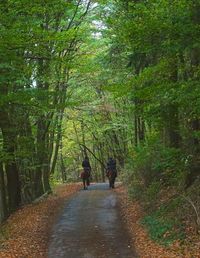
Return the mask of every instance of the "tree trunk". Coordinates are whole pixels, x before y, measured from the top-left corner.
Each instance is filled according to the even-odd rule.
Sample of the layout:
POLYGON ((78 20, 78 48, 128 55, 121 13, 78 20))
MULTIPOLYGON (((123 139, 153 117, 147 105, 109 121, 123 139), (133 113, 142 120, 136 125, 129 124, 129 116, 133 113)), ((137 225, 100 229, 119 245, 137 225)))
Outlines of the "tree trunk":
POLYGON ((3 164, 4 163, 0 162, 0 222, 1 222, 7 217, 7 213, 6 196, 5 186, 4 177, 3 164))
POLYGON ((15 210, 20 205, 21 201, 21 190, 19 177, 19 173, 17 165, 15 158, 15 154, 16 134, 16 127, 11 124, 8 113, 5 111, 1 111, 0 114, 0 118, 1 122, 0 125, 2 130, 3 140, 3 148, 8 157, 7 161, 5 163, 5 169, 7 177, 8 200, 9 212, 11 212, 15 210))
POLYGON ((43 182, 44 192, 46 193, 50 193, 52 192, 49 180, 50 171, 49 160, 47 147, 44 152, 43 167, 42 174, 43 178, 43 182))
POLYGON ((33 188, 34 183, 35 167, 36 162, 35 157, 35 147, 34 138, 32 133, 32 129, 29 117, 29 112, 24 112, 23 108, 18 110, 19 119, 21 122, 18 129, 19 131, 19 135, 17 141, 17 153, 23 153, 23 156, 17 156, 17 164, 19 169, 21 182, 21 193, 22 203, 31 203, 34 199, 34 186, 33 188))
MULTIPOLYGON (((101 172, 102 182, 105 182, 105 165, 104 167, 103 163, 101 163, 101 172)), ((100 144, 99 147, 99 152, 100 160, 103 161, 104 160, 103 153, 103 144, 100 144)))
POLYGON ((135 145, 137 148, 138 144, 138 121, 136 113, 134 116, 134 122, 135 120, 134 125, 134 133, 135 145))
POLYGON ((37 146, 36 150, 37 160, 37 169, 35 175, 34 186, 35 194, 35 198, 37 198, 44 194, 44 191, 42 179, 44 169, 45 159, 46 146, 45 137, 46 139, 45 126, 45 116, 40 116, 40 117, 37 122, 37 146))
MULTIPOLYGON (((194 119, 193 117, 192 120, 189 125, 191 138, 190 136, 190 142, 188 147, 190 150, 190 155, 192 156, 191 160, 188 174, 186 178, 186 187, 189 187, 200 175, 200 145, 199 137, 198 137, 200 130, 200 119, 197 115, 194 119)), ((192 77, 195 76, 196 70, 200 64, 200 50, 199 46, 197 46, 192 49, 190 58, 191 60, 191 72, 190 76, 192 77)), ((199 26, 200 24, 200 14, 199 16, 200 8, 200 3, 197 1, 193 1, 193 4, 191 5, 192 9, 192 19, 195 26, 199 26)))
POLYGON ((84 156, 87 157, 88 156, 87 153, 86 144, 85 140, 85 136, 84 125, 82 121, 81 122, 81 130, 82 136, 83 150, 84 156))
POLYGON ((175 148, 179 148, 180 144, 179 124, 178 110, 178 106, 175 104, 171 104, 168 108, 168 114, 166 119, 167 125, 167 131, 169 142, 169 146, 175 148))
POLYGON ((145 124, 144 120, 140 117, 138 119, 138 135, 140 143, 142 143, 145 139, 145 124))
POLYGON ((191 157, 192 157, 190 162, 189 171, 186 178, 186 188, 187 188, 192 185, 192 184, 200 175, 200 144, 198 136, 195 136, 199 134, 195 134, 195 133, 200 131, 200 119, 197 119, 192 121, 190 126, 191 130, 191 134, 192 136, 190 140, 190 145, 191 151, 190 149, 191 157))
POLYGON ((21 201, 21 196, 20 185, 18 169, 15 161, 14 160, 14 156, 12 161, 10 160, 5 166, 6 171, 7 175, 7 179, 8 195, 9 211, 12 212, 16 210, 19 206, 21 201))
MULTIPOLYGON (((165 119, 165 122, 167 134, 169 141, 169 146, 174 148, 178 148, 180 147, 180 143, 181 137, 180 138, 179 119, 179 108, 177 103, 169 103, 164 111, 165 112, 167 111, 165 119)), ((172 82, 173 83, 177 83, 178 79, 178 64, 177 58, 173 58, 169 61, 170 69, 171 69, 170 74, 170 78, 172 82)))
POLYGON ((62 128, 63 112, 64 112, 63 110, 60 114, 60 115, 57 120, 57 132, 55 145, 52 157, 50 173, 51 175, 54 174, 55 169, 57 161, 59 148, 60 146, 60 142, 62 135, 62 128))

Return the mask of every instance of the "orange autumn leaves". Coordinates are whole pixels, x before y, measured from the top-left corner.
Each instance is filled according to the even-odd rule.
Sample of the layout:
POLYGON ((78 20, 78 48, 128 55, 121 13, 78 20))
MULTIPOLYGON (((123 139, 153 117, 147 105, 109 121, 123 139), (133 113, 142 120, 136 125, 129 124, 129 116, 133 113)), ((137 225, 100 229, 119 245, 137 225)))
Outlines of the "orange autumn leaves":
MULTIPOLYGON (((48 243, 52 226, 62 207, 65 201, 71 197, 73 193, 74 193, 80 189, 80 184, 71 184, 67 185, 64 185, 57 187, 56 192, 52 195, 51 195, 46 199, 37 204, 28 205, 22 208, 12 215, 2 228, 8 232, 4 235, 8 238, 0 242, 0 258, 47 258, 48 243)), ((118 194, 121 206, 121 212, 124 220, 127 225, 133 240, 133 244, 141 258, 200 258, 200 242, 192 235, 188 235, 187 240, 189 241, 184 245, 180 245, 179 241, 174 242, 169 248, 166 248, 161 246, 150 239, 146 230, 139 222, 143 215, 142 209, 138 202, 132 202, 128 200, 127 193, 123 187, 119 187, 115 190, 118 194)))
POLYGON ((3 228, 8 234, 7 239, 0 243, 0 258, 46 258, 47 254, 48 242, 53 222, 57 216, 64 202, 74 193, 80 189, 80 184, 69 184, 57 187, 55 194, 51 195, 46 199, 40 202, 40 203, 28 205, 22 208, 10 216, 3 228))
MULTIPOLYGON (((133 240, 133 244, 136 248, 137 252, 141 258, 200 258, 200 242, 194 237, 192 241, 183 245, 180 245, 179 241, 176 241, 168 248, 161 246, 150 239, 147 232, 143 226, 139 222, 142 217, 143 217, 143 213, 141 207, 138 202, 128 200, 128 196, 126 190, 122 186, 116 189, 120 200, 122 216, 129 230, 133 240)), ((189 235, 187 239, 192 239, 189 235)))

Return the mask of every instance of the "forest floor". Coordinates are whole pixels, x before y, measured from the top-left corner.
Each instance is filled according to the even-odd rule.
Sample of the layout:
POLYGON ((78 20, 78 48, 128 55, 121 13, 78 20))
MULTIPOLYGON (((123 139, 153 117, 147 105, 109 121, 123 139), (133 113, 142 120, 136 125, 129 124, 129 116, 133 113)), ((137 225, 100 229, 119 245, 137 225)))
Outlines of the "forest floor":
MULTIPOLYGON (((97 199, 102 197, 102 205, 100 205, 104 211, 100 217, 99 206, 94 209, 94 213, 89 221, 93 224, 94 234, 99 228, 96 221, 95 223, 93 218, 98 214, 97 218, 102 218, 102 225, 109 226, 104 220, 109 215, 104 212, 116 212, 118 210, 118 205, 110 209, 109 202, 116 204, 113 198, 114 192, 103 188, 99 190, 91 188, 91 191, 81 191, 75 195, 81 188, 81 184, 68 184, 58 186, 53 194, 42 200, 38 203, 24 206, 12 215, 9 218, 5 224, 0 228, 0 258, 43 258, 52 257, 53 247, 51 244, 55 235, 52 232, 52 226, 56 229, 56 225, 65 208, 76 196, 80 196, 81 203, 89 207, 85 211, 91 210, 92 203, 97 204, 97 199), (112 196, 108 198, 108 203, 103 201, 110 193, 112 196), (94 202, 91 200, 94 198, 94 202)), ((189 235, 183 244, 176 240, 172 245, 165 247, 160 245, 151 240, 146 230, 140 222, 144 215, 144 213, 139 203, 134 201, 130 201, 126 189, 121 185, 117 185, 115 192, 117 193, 119 200, 121 215, 125 225, 127 225, 127 231, 129 230, 131 237, 129 244, 135 248, 138 255, 142 258, 200 258, 200 244, 196 238, 189 235)), ((71 215, 74 211, 75 216, 71 216, 71 219, 82 216, 81 211, 83 210, 81 205, 72 205, 71 210, 71 215), (80 212, 75 212, 78 207, 80 212)), ((88 219, 84 218, 85 230, 87 232, 88 219)), ((101 250, 106 247, 105 243, 102 243, 101 250)), ((113 235, 108 232, 108 236, 113 235)), ((115 231, 117 229, 111 228, 115 231)))
POLYGON ((128 194, 126 189, 121 185, 114 190, 117 192, 120 200, 121 208, 121 212, 124 220, 132 237, 132 240, 137 252, 141 258, 200 258, 200 242, 198 236, 188 235, 183 243, 177 240, 174 243, 167 247, 162 246, 150 239, 146 229, 142 225, 140 222, 143 217, 144 217, 144 213, 140 205, 137 201, 132 201, 128 198, 128 194))
POLYGON ((56 187, 54 193, 41 201, 39 203, 27 205, 23 207, 10 216, 6 222, 1 228, 0 235, 0 258, 46 258, 47 254, 49 239, 51 234, 52 226, 60 213, 62 209, 64 204, 67 200, 71 198, 73 194, 77 192, 80 188, 80 184, 67 184, 65 185, 61 185, 56 187))

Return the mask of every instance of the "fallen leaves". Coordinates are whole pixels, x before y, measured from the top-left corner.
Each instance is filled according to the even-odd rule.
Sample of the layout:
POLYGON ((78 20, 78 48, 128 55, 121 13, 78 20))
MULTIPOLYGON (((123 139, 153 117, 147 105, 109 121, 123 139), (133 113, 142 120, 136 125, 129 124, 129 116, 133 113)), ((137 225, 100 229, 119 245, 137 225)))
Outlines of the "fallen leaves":
POLYGON ((147 232, 143 226, 139 222, 144 215, 140 205, 138 202, 128 200, 128 196, 126 190, 122 185, 115 190, 118 194, 120 200, 122 216, 133 239, 133 244, 136 248, 137 252, 141 258, 200 258, 200 244, 198 240, 193 238, 190 242, 183 245, 180 244, 179 241, 175 241, 170 247, 166 248, 156 243, 150 239, 147 232))
MULTIPOLYGON (((27 205, 19 210, 11 216, 3 227, 9 234, 4 241, 0 243, 0 258, 47 258, 48 241, 51 233, 51 229, 55 219, 61 210, 62 206, 67 199, 81 187, 80 184, 70 184, 59 186, 54 194, 36 204, 27 205)), ((200 241, 193 236, 190 235, 187 239, 188 241, 185 245, 181 245, 179 241, 176 241, 168 248, 163 247, 152 241, 149 237, 145 229, 139 222, 143 215, 142 210, 138 202, 129 201, 126 190, 121 186, 115 190, 118 194, 120 199, 122 216, 127 225, 133 240, 133 244, 141 258, 200 258, 200 241)))
POLYGON ((62 185, 57 187, 54 194, 36 204, 27 205, 11 215, 3 227, 5 230, 9 232, 7 239, 0 243, 0 258, 47 258, 48 241, 50 236, 52 226, 55 219, 58 215, 65 201, 73 194, 80 189, 80 184, 68 184, 66 185, 62 185))

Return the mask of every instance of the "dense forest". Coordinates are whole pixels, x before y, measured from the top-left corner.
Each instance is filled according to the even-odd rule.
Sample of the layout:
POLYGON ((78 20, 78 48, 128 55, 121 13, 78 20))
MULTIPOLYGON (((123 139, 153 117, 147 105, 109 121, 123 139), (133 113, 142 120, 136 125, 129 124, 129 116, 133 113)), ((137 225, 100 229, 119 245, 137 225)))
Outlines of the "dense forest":
POLYGON ((143 221, 148 227, 165 217, 165 227, 174 227, 174 213, 178 224, 183 224, 187 215, 193 228, 198 231, 200 226, 200 90, 199 84, 200 78, 200 0, 176 0, 172 1, 162 0, 122 0, 101 1, 71 0, 46 0, 40 1, 14 0, 6 0, 0 2, 0 67, 1 71, 0 82, 0 222, 6 218, 22 204, 30 203, 44 194, 50 192, 55 181, 78 181, 83 157, 88 155, 91 161, 93 181, 105 181, 105 168, 108 157, 113 156, 117 161, 120 178, 128 187, 130 196, 141 201, 149 215, 143 221))

